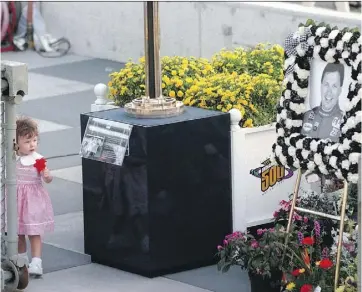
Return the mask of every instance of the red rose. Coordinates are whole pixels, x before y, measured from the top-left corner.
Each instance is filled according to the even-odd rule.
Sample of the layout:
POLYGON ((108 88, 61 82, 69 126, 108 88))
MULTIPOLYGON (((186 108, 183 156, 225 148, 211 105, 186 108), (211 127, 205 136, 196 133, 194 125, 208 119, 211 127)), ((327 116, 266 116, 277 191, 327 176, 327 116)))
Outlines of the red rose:
POLYGON ((315 241, 314 238, 315 237, 306 237, 302 240, 302 244, 307 245, 313 245, 315 241))
POLYGON ((37 170, 39 173, 44 170, 46 166, 46 162, 45 158, 39 158, 41 159, 36 159, 36 161, 34 165, 34 166, 37 170))
POLYGON ((300 292, 312 292, 313 288, 313 286, 309 284, 305 284, 301 287, 300 292))
POLYGON ((292 274, 292 275, 296 277, 297 276, 300 274, 299 271, 299 269, 297 269, 293 271, 292 274))
POLYGON ((320 262, 319 266, 324 269, 327 269, 332 267, 333 266, 333 262, 331 261, 327 258, 323 259, 320 262))

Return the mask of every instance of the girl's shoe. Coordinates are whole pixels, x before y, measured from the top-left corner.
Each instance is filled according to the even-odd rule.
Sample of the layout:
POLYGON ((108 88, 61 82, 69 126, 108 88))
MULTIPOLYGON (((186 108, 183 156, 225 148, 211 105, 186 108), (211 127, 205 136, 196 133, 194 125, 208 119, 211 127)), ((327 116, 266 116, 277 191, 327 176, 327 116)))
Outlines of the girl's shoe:
POLYGON ((28 271, 30 275, 38 276, 42 276, 43 274, 42 263, 40 262, 35 262, 37 263, 31 262, 29 265, 28 271))

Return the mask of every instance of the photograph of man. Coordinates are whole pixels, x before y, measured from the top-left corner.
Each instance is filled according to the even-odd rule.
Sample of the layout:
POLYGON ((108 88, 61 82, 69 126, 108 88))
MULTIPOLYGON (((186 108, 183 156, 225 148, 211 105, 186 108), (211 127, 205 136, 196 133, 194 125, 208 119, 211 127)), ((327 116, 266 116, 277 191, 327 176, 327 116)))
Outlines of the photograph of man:
MULTIPOLYGON (((340 128, 344 114, 339 105, 339 101, 343 85, 344 77, 344 66, 341 64, 334 64, 328 63, 325 67, 321 79, 321 87, 320 91, 321 95, 321 101, 320 105, 306 112, 304 116, 303 126, 301 134, 305 135, 312 138, 330 139, 333 142, 337 142, 341 133, 340 128)), ((309 101, 313 100, 313 96, 309 96, 309 101)))

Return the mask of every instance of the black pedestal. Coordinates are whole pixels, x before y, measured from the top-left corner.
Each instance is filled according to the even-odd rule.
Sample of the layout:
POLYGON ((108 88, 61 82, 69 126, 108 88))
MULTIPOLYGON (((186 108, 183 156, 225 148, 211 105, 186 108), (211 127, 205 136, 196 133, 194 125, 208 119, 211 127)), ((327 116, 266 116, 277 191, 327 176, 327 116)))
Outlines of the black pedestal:
POLYGON ((82 138, 89 116, 133 125, 129 143, 129 156, 125 156, 122 167, 82 158, 85 248, 85 252, 91 255, 92 261, 149 277, 153 277, 212 264, 216 262, 217 245, 221 243, 225 235, 232 231, 230 124, 229 114, 195 108, 187 107, 185 113, 176 117, 161 119, 137 119, 127 116, 123 109, 115 109, 81 115, 81 124, 82 138))

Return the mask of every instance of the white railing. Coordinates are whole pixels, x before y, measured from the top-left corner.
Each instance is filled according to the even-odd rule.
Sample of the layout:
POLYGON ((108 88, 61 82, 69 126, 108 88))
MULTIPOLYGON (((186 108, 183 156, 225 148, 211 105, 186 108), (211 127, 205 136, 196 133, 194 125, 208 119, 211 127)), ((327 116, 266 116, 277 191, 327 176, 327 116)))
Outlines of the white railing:
POLYGON ((105 110, 115 108, 114 102, 110 101, 107 97, 108 89, 107 85, 106 85, 102 83, 98 83, 94 88, 94 93, 96 97, 96 99, 94 102, 91 106, 91 112, 105 110))
MULTIPOLYGON (((232 157, 231 165, 232 173, 232 201, 233 227, 234 231, 244 230, 248 227, 270 222, 272 220, 274 211, 278 209, 278 205, 281 200, 287 200, 289 195, 293 191, 296 175, 286 178, 288 170, 275 168, 273 164, 262 165, 269 159, 272 152, 272 146, 277 138, 275 128, 275 124, 252 128, 242 128, 238 125, 242 117, 240 111, 234 108, 230 112, 231 149, 232 157), (257 177, 254 173, 260 173, 263 177, 257 177), (259 172, 255 170, 261 168, 259 172)), ((97 111, 113 108, 117 108, 107 98, 107 86, 103 84, 97 84, 94 91, 98 99, 92 105, 91 111, 97 111)))
POLYGON ((5 241, 5 228, 6 230, 5 221, 5 211, 6 213, 5 204, 5 128, 4 124, 5 118, 5 105, 3 101, 1 101, 0 104, 0 160, 1 158, 0 165, 1 182, 0 193, 0 207, 1 229, 1 258, 4 258, 6 256, 5 241))

